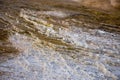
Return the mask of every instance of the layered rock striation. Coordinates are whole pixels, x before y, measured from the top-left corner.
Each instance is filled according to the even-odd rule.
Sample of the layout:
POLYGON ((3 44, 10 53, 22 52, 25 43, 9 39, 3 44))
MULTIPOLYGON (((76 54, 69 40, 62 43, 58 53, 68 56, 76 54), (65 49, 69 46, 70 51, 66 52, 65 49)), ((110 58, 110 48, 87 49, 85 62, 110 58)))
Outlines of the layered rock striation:
POLYGON ((45 0, 47 1, 39 0, 7 0, 3 1, 1 0, 0 3, 0 80, 119 80, 120 78, 120 49, 119 51, 120 45, 120 25, 119 21, 120 21, 119 11, 114 13, 115 12, 109 12, 101 10, 91 9, 85 7, 67 0, 61 0, 63 1, 55 0, 45 0))

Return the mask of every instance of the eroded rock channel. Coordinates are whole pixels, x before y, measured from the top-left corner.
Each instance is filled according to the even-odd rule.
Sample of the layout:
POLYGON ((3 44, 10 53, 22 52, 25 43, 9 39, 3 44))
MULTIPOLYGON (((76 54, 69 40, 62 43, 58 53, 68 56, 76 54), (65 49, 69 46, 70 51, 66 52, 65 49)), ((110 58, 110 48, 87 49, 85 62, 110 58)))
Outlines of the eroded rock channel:
POLYGON ((0 80, 119 80, 120 78, 120 18, 119 11, 115 11, 111 12, 102 10, 90 9, 80 5, 75 2, 64 0, 58 1, 60 0, 45 0, 47 1, 39 0, 0 0, 0 80))

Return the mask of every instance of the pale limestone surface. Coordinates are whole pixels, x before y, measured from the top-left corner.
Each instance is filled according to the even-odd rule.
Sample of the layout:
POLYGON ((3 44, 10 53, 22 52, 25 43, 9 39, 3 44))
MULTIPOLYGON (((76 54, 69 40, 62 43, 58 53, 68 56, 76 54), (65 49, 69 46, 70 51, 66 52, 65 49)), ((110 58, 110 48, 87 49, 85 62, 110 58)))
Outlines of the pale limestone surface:
MULTIPOLYGON (((11 11, 4 14, 4 11, 0 13, 0 19, 10 23, 13 29, 10 36, 8 37, 8 41, 10 42, 12 46, 19 50, 18 54, 16 56, 13 51, 9 56, 0 56, 0 80, 119 80, 120 78, 120 34, 112 32, 97 28, 99 25, 87 23, 81 20, 81 21, 76 18, 71 17, 71 16, 78 15, 79 12, 76 11, 62 10, 54 7, 54 8, 47 10, 36 10, 29 8, 25 8, 23 7, 19 9, 17 16, 11 14, 14 14, 14 6, 16 5, 13 5, 11 11), (88 27, 93 27, 96 26, 96 28, 90 28, 88 27)), ((4 43, 0 41, 0 45, 4 43)), ((104 24, 102 27, 106 27, 104 24)), ((15 11, 17 10, 15 7, 15 11)))

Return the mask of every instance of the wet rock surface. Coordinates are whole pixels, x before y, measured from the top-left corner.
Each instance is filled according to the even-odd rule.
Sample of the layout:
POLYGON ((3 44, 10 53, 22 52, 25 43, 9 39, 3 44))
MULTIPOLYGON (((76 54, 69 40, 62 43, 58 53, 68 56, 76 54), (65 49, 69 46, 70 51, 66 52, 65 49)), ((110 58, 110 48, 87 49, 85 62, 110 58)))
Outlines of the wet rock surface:
POLYGON ((6 0, 0 0, 0 80, 119 80, 120 78, 120 24, 120 20, 119 11, 113 12, 109 12, 87 8, 73 2, 65 0, 45 0, 47 1, 39 0, 10 0, 12 1, 6 0))

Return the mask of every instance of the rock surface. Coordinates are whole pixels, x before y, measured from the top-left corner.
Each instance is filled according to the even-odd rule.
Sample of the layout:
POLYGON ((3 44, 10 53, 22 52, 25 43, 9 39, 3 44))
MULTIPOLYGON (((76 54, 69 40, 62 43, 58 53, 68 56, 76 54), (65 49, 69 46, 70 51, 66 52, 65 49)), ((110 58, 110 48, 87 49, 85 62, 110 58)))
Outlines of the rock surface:
POLYGON ((115 12, 109 12, 87 8, 77 4, 71 1, 65 0, 45 0, 47 1, 39 0, 0 0, 0 80, 119 80, 120 78, 120 24, 120 20, 119 11, 114 13, 115 12))
POLYGON ((120 9, 120 0, 72 0, 76 2, 77 2, 82 5, 89 7, 97 8, 100 9, 107 10, 120 9))

